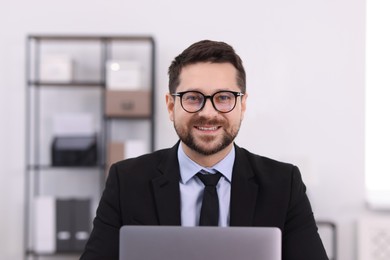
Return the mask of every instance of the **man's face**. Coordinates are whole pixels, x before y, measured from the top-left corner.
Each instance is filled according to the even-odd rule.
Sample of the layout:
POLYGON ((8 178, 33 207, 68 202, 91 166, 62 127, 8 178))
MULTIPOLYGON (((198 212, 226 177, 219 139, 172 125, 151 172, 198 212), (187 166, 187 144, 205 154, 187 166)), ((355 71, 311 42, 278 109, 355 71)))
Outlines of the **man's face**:
MULTIPOLYGON (((224 113, 216 111, 212 104, 210 99, 207 99, 203 109, 195 113, 187 113, 181 106, 180 101, 180 97, 173 97, 167 93, 166 99, 168 111, 177 133, 183 144, 192 150, 202 155, 212 155, 230 147, 239 130, 241 122, 243 118, 246 106, 246 95, 241 97, 237 97, 236 107, 230 112, 224 113)), ((180 83, 176 92, 191 91, 198 91, 206 95, 213 95, 215 92, 225 90, 230 91, 241 92, 237 84, 236 73, 234 66, 229 63, 207 63, 201 62, 184 67, 181 72, 180 77, 180 83)))

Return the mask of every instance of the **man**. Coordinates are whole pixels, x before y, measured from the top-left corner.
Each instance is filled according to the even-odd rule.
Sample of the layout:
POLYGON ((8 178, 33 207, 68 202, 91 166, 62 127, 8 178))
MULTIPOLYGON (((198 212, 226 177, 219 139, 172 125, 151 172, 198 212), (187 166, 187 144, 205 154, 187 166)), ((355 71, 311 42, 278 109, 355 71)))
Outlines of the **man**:
POLYGON ((239 130, 246 108, 246 78, 241 59, 227 43, 204 40, 193 44, 176 57, 169 68, 169 92, 166 96, 166 103, 170 119, 173 123, 180 140, 174 147, 113 164, 94 221, 94 227, 84 253, 82 259, 118 259, 119 230, 122 225, 176 225, 189 226, 208 225, 231 226, 270 226, 280 228, 283 234, 282 253, 284 260, 319 260, 328 259, 319 236, 313 215, 298 168, 292 165, 279 162, 253 154, 233 143, 239 130), (203 190, 209 184, 203 184, 203 176, 217 176, 214 196, 203 190), (208 196, 213 196, 213 204, 205 210, 202 200, 208 196))

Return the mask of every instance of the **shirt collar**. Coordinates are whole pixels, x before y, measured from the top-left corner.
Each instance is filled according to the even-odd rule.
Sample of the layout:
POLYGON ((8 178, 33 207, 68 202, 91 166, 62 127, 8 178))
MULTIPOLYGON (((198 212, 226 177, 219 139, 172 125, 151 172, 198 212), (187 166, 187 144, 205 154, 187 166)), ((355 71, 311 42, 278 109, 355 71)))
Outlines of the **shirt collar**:
POLYGON ((232 171, 235 158, 235 151, 234 146, 231 150, 222 160, 210 168, 206 168, 201 166, 189 158, 185 153, 182 147, 182 143, 180 142, 178 150, 178 158, 181 178, 181 182, 185 184, 198 172, 203 169, 207 171, 212 172, 219 171, 230 183, 232 176, 232 171))

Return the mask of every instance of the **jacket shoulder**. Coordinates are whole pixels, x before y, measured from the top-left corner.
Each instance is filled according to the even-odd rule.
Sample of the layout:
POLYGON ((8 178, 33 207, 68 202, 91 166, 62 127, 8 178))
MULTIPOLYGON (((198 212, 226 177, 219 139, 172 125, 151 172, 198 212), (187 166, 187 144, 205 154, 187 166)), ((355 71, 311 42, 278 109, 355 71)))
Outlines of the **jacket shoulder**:
POLYGON ((155 177, 161 174, 159 168, 167 162, 167 161, 172 162, 172 157, 176 154, 174 146, 173 148, 158 150, 154 152, 142 155, 138 157, 125 159, 112 164, 110 168, 110 175, 115 173, 121 178, 133 178, 130 176, 143 179, 147 179, 155 177))
POLYGON ((244 148, 238 147, 236 149, 237 155, 238 153, 239 158, 246 158, 250 165, 255 168, 260 169, 267 170, 271 169, 275 170, 276 169, 290 171, 296 166, 290 163, 280 161, 253 153, 248 151, 244 148))
POLYGON ((138 157, 124 159, 113 164, 117 167, 121 168, 134 167, 138 165, 142 165, 142 167, 149 166, 147 165, 151 165, 152 162, 160 161, 164 159, 171 150, 173 148, 166 148, 168 149, 163 149, 150 153, 138 156, 138 157))

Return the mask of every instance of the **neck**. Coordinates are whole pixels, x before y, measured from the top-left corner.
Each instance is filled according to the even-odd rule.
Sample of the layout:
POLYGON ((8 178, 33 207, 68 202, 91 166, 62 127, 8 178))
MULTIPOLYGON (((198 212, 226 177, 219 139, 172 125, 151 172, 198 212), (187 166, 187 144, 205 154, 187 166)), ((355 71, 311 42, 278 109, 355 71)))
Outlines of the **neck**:
POLYGON ((186 145, 182 143, 183 150, 188 157, 195 162, 200 165, 204 167, 211 167, 218 163, 219 162, 224 158, 226 157, 233 147, 233 143, 229 145, 229 146, 218 152, 214 154, 210 155, 204 155, 197 152, 191 149, 186 145))

